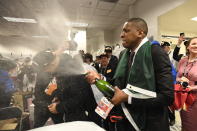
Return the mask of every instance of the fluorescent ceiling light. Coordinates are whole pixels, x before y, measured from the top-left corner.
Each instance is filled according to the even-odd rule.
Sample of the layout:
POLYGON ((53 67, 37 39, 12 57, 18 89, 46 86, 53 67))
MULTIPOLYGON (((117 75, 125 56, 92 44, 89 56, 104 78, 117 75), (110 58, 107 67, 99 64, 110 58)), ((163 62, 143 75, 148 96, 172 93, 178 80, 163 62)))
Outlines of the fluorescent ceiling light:
POLYGON ((38 38, 48 38, 50 37, 44 35, 42 36, 33 36, 31 37, 38 38))
POLYGON ((66 26, 77 27, 87 27, 88 25, 88 23, 84 23, 72 22, 66 22, 66 24, 65 22, 66 26))
POLYGON ((21 18, 7 17, 2 17, 8 21, 13 22, 17 22, 30 23, 36 23, 38 22, 34 19, 21 18))
POLYGON ((192 17, 194 18, 190 18, 192 19, 190 20, 197 21, 197 17, 192 17))

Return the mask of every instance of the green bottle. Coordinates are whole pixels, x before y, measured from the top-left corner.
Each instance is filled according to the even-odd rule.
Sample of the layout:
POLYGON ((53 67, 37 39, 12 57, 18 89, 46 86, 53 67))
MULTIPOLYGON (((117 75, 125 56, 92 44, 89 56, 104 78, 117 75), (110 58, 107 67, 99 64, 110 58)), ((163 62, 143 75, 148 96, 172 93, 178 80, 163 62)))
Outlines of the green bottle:
POLYGON ((112 86, 113 85, 111 85, 107 82, 103 80, 95 79, 95 84, 96 86, 104 95, 105 96, 111 99, 112 98, 114 94, 114 90, 112 86))

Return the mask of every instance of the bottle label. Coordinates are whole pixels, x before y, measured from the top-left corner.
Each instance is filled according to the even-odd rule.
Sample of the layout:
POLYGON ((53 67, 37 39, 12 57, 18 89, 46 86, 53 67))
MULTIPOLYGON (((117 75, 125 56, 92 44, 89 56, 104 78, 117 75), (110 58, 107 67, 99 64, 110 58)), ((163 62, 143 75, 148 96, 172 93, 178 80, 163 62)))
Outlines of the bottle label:
POLYGON ((102 97, 95 110, 95 112, 99 115, 104 119, 106 119, 112 109, 114 105, 105 97, 102 97))

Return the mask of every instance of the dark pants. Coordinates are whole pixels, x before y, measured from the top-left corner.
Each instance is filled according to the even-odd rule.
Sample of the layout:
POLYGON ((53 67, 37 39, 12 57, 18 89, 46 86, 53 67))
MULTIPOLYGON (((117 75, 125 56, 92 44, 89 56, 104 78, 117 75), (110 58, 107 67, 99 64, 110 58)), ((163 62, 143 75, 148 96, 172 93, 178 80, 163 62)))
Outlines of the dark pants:
POLYGON ((110 119, 107 118, 106 120, 102 120, 101 119, 102 123, 103 124, 99 125, 107 131, 135 131, 135 130, 128 120, 125 118, 124 119, 117 122, 111 122, 110 119))
POLYGON ((9 107, 10 105, 11 99, 11 95, 10 94, 6 95, 2 95, 0 92, 0 108, 9 107))
POLYGON ((171 111, 168 107, 168 113, 169 121, 169 125, 172 126, 175 124, 175 111, 171 111))
POLYGON ((36 128, 44 126, 47 120, 51 117, 53 121, 55 124, 62 123, 64 122, 63 118, 63 114, 59 113, 60 114, 54 114, 50 113, 47 107, 37 106, 35 106, 34 111, 34 128, 36 128))
POLYGON ((172 113, 169 109, 169 113, 168 113, 170 121, 176 120, 175 119, 175 111, 172 111, 172 113))
POLYGON ((125 118, 125 119, 122 120, 115 123, 111 123, 110 126, 110 131, 135 131, 135 130, 129 121, 125 118))

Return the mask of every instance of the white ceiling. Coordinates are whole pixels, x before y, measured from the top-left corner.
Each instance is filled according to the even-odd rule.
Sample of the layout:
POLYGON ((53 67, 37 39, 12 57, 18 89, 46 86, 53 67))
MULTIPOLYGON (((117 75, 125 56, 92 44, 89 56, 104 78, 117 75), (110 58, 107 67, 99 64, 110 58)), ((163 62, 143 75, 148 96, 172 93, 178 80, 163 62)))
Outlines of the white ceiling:
POLYGON ((197 34, 197 21, 192 21, 191 18, 196 17, 197 17, 197 7, 196 9, 197 4, 197 0, 187 0, 184 4, 170 11, 159 17, 159 26, 160 30, 168 31, 183 32, 187 32, 197 34))
POLYGON ((33 35, 37 35, 47 33, 44 31, 51 27, 55 29, 59 27, 64 27, 65 21, 77 22, 88 23, 88 28, 96 28, 94 27, 105 29, 113 29, 124 21, 128 16, 128 7, 136 0, 120 0, 116 3, 106 2, 98 0, 0 0, 0 35, 5 36, 9 36, 18 35, 22 36, 33 35), (8 22, 1 16, 11 17, 26 18, 36 19, 39 22, 36 24, 18 23, 8 22))
POLYGON ((137 0, 119 0, 117 3, 105 2, 102 0, 0 0, 0 44, 7 47, 15 45, 19 45, 33 48, 36 50, 41 47, 36 46, 35 47, 36 43, 46 43, 48 42, 57 44, 59 42, 64 41, 67 36, 66 33, 69 27, 66 27, 65 24, 67 22, 74 22, 87 23, 89 28, 97 28, 110 30, 115 28, 128 18, 129 15, 128 12, 129 5, 133 4, 137 0), (35 19, 38 23, 33 24, 27 23, 21 23, 9 22, 4 19, 3 16, 7 17, 26 18, 35 19), (51 38, 47 40, 41 39, 32 38, 32 36, 43 36, 41 35, 48 36, 51 38))

